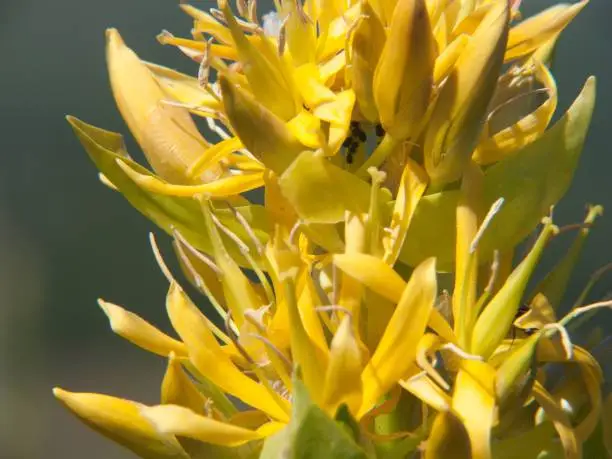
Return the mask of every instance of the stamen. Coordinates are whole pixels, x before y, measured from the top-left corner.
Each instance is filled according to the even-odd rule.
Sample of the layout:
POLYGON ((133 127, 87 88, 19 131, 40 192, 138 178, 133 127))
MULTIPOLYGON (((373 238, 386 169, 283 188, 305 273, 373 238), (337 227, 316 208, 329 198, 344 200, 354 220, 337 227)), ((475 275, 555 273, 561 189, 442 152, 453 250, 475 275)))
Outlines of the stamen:
POLYGON ((249 248, 239 237, 228 228, 222 224, 216 215, 212 211, 210 214, 213 221, 217 227, 237 245, 240 251, 244 254, 250 252, 249 248))
POLYGON ((231 136, 226 132, 217 124, 215 119, 210 117, 206 117, 206 121, 209 129, 218 135, 222 140, 226 140, 230 138, 231 136))
MULTIPOLYGON (((227 320, 227 312, 218 301, 204 280, 195 269, 189 258, 184 251, 183 246, 187 247, 190 251, 194 250, 196 252, 192 252, 197 257, 199 252, 178 238, 181 237, 177 230, 172 232, 177 241, 176 247, 180 258, 189 272, 194 278, 196 282, 196 287, 201 290, 210 302, 215 310, 223 320, 227 320)), ((237 325, 232 321, 231 324, 232 329, 237 333, 237 325)), ((227 343, 227 337, 223 336, 222 340, 227 343)), ((215 333, 216 325, 213 330, 215 333)), ((200 260, 204 261, 201 257, 200 260)))
POLYGON ((250 0, 248 3, 248 9, 246 17, 250 22, 255 24, 259 24, 257 14, 257 0, 250 0))
POLYGON ((528 96, 536 95, 542 93, 546 93, 549 97, 552 92, 549 88, 541 88, 533 90, 515 96, 502 103, 493 109, 489 113, 487 116, 487 122, 489 122, 494 115, 498 114, 496 113, 505 107, 519 100, 528 96))
POLYGON ((587 222, 583 223, 579 223, 571 224, 560 227, 558 231, 555 235, 556 236, 557 236, 562 233, 577 230, 589 229, 593 227, 593 223, 590 223, 587 222))
POLYGON ((278 53, 281 58, 284 54, 286 43, 286 24, 288 17, 282 21, 278 34, 278 53))
POLYGON ((211 57, 212 37, 208 41, 207 39, 206 47, 201 61, 199 66, 198 73, 198 84, 202 87, 208 86, 209 82, 210 65, 211 57))
POLYGON ((301 1, 299 0, 294 0, 294 5, 295 3, 296 10, 295 10, 298 14, 299 19, 305 24, 309 24, 314 25, 314 23, 312 19, 306 13, 304 9, 304 7, 301 1))
POLYGON ((235 333, 231 326, 232 319, 231 316, 231 312, 228 311, 224 321, 225 328, 227 335, 230 339, 233 345, 236 347, 240 354, 244 357, 247 362, 256 367, 256 362, 252 359, 248 353, 244 348, 239 341, 238 337, 238 333, 235 333))
POLYGON ((484 361, 482 356, 470 354, 464 351, 453 343, 446 343, 445 345, 441 346, 440 350, 448 350, 454 353, 463 359, 467 360, 480 361, 484 361))
POLYGON ((587 284, 574 304, 572 310, 583 304, 586 298, 590 292, 593 287, 603 275, 607 272, 612 270, 612 262, 605 265, 594 272, 591 276, 587 284))
POLYGON ((490 224, 495 215, 499 212, 504 202, 504 198, 500 197, 499 199, 495 201, 491 207, 486 215, 475 236, 470 246, 469 253, 472 254, 476 251, 478 244, 484 233, 484 232, 490 224))
POLYGON ((252 359, 244 347, 239 342, 237 334, 233 333, 229 326, 229 320, 232 314, 228 312, 228 316, 226 319, 226 328, 228 335, 240 353, 253 367, 253 371, 259 380, 273 397, 278 405, 280 407, 287 412, 288 408, 287 406, 280 398, 279 400, 280 395, 270 382, 262 371, 260 366, 252 359))
POLYGON ((499 273, 500 263, 500 256, 498 250, 494 250, 493 256, 493 260, 491 264, 490 271, 490 276, 487 284, 484 290, 485 293, 490 294, 493 290, 495 284, 497 280, 497 277, 499 273))
POLYGON ((257 251, 260 255, 265 252, 265 248, 255 233, 252 227, 243 215, 234 207, 230 204, 228 204, 229 209, 231 210, 234 216, 245 230, 247 234, 253 243, 257 251))
POLYGON ((446 391, 450 391, 450 385, 434 367, 438 363, 434 355, 431 363, 428 359, 429 355, 428 349, 424 351, 417 352, 416 358, 416 362, 417 366, 427 373, 440 387, 446 391))
POLYGON ((160 102, 165 105, 173 106, 187 109, 188 110, 198 112, 205 116, 218 116, 218 112, 213 110, 208 107, 194 104, 189 104, 171 100, 164 99, 160 102))
POLYGON ((543 328, 544 331, 553 330, 553 333, 547 333, 546 336, 551 337, 555 330, 560 334, 561 343, 566 354, 567 360, 573 360, 573 346, 568 333, 566 329, 559 323, 549 323, 551 324, 546 324, 543 328))
POLYGON ((211 258, 202 253, 190 244, 184 237, 177 229, 173 227, 172 232, 173 236, 193 254, 197 258, 203 262, 213 270, 217 275, 221 276, 223 273, 221 269, 217 266, 211 258))
POLYGON ((168 282, 172 283, 175 281, 168 267, 164 261, 156 241, 154 234, 150 231, 149 236, 150 243, 155 258, 162 272, 168 281, 168 282))
MULTIPOLYGON (((258 24, 253 24, 249 22, 234 16, 236 22, 244 32, 253 33, 257 32, 259 28, 258 24)), ((216 8, 210 8, 210 14, 218 21, 227 26, 227 22, 223 12, 216 8)))
POLYGON ((293 246, 297 246, 296 236, 301 231, 299 231, 301 228, 302 222, 298 220, 294 225, 291 230, 289 236, 289 243, 293 246))
POLYGON ((612 300, 607 300, 594 303, 584 306, 575 308, 564 317, 559 323, 561 325, 565 327, 571 321, 586 313, 592 312, 602 308, 608 308, 612 309, 612 300))
POLYGON ((292 368, 292 363, 286 355, 266 337, 258 334, 247 333, 243 336, 253 338, 258 340, 265 344, 267 347, 275 353, 285 365, 288 372, 291 372, 292 368))
POLYGON ((238 0, 236 1, 238 13, 243 17, 247 17, 248 11, 248 5, 246 0, 238 0))
POLYGON ((269 305, 262 306, 259 310, 247 309, 244 313, 244 317, 246 321, 247 321, 260 331, 260 333, 265 333, 266 330, 263 324, 263 316, 271 307, 270 303, 269 305))
MULTIPOLYGON (((269 304, 275 304, 275 299, 274 292, 270 284, 268 279, 255 259, 251 256, 249 247, 234 233, 230 229, 223 225, 215 214, 211 211, 210 215, 214 223, 218 228, 238 245, 239 249, 248 262, 263 287, 269 304)), ((263 248, 260 253, 258 246, 257 249, 259 254, 263 253, 263 248)), ((248 227, 248 222, 244 221, 248 227)))
POLYGON ((344 307, 340 305, 336 305, 332 304, 333 305, 320 306, 313 308, 318 312, 324 312, 333 311, 333 312, 337 311, 341 311, 348 315, 351 321, 353 319, 353 315, 351 311, 345 307, 344 307))

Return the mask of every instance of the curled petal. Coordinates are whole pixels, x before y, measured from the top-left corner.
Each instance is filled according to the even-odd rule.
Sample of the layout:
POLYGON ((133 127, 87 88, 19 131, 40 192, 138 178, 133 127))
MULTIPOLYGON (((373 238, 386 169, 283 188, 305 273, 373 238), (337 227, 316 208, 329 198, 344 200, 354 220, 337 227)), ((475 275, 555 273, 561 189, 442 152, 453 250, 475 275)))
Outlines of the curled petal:
POLYGON ((160 179, 152 175, 142 174, 134 170, 128 165, 122 161, 118 161, 119 165, 128 176, 142 188, 147 191, 164 195, 183 197, 193 197, 201 195, 214 199, 225 198, 237 195, 255 189, 260 188, 263 184, 263 172, 257 172, 231 175, 211 181, 211 182, 198 185, 178 185, 167 183, 160 179))

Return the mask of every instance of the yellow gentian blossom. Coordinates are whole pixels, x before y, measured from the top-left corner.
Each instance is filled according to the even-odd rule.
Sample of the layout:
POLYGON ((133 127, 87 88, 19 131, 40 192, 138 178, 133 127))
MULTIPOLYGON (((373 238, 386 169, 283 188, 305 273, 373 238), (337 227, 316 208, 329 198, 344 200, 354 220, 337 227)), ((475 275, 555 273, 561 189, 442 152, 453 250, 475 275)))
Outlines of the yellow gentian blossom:
POLYGON ((204 316, 165 264, 153 238, 153 251, 169 283, 165 309, 177 337, 169 336, 121 306, 99 300, 114 332, 142 348, 168 359, 159 405, 149 406, 105 395, 54 390, 55 396, 86 423, 144 458, 238 457, 243 458, 433 458, 580 457, 584 444, 601 442, 595 435, 609 428, 601 392, 603 373, 588 345, 578 345, 573 329, 597 310, 612 306, 607 300, 585 306, 586 290, 568 314, 558 319, 566 285, 589 230, 603 209, 591 207, 576 237, 566 256, 530 291, 529 285, 548 242, 564 229, 553 224, 551 210, 567 190, 580 155, 594 107, 595 80, 591 77, 565 115, 549 128, 557 103, 557 88, 548 61, 560 33, 587 3, 561 4, 521 21, 518 1, 498 0, 278 0, 275 11, 259 18, 255 0, 222 1, 208 12, 180 4, 195 22, 190 39, 161 32, 159 42, 175 46, 198 64, 196 77, 140 60, 113 28, 107 32, 107 58, 112 90, 120 111, 154 172, 132 161, 120 136, 69 117, 69 121, 106 183, 170 235, 185 278, 207 298, 217 315, 204 316), (520 243, 539 226, 539 236, 523 257, 515 256, 520 243), (200 133, 191 116, 203 117, 210 129, 200 133), (548 369, 554 363, 563 370, 553 385, 548 369), (263 189, 264 203, 255 202, 250 191, 263 189))

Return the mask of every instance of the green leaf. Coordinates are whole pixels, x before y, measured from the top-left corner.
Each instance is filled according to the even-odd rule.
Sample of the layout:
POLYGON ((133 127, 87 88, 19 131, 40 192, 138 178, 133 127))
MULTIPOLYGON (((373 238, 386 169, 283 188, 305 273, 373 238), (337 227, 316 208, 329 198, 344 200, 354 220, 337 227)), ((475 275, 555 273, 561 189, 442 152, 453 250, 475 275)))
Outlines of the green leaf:
POLYGON ((347 430, 337 422, 330 418, 316 405, 312 402, 303 383, 296 378, 294 383, 292 419, 287 427, 266 441, 260 459, 325 459, 367 459, 366 453, 351 437, 347 430))
MULTIPOLYGON (((484 181, 484 204, 488 209, 500 196, 505 199, 504 205, 492 221, 479 244, 480 256, 483 263, 491 258, 494 250, 504 251, 513 247, 530 234, 544 216, 548 214, 551 206, 557 203, 566 192, 572 180, 590 123, 595 101, 595 78, 591 77, 587 81, 582 91, 565 115, 549 130, 537 140, 486 170, 484 181)), ((459 196, 459 190, 451 190, 425 196, 420 200, 406 238, 406 242, 400 255, 401 261, 414 266, 427 257, 437 256, 439 270, 453 270, 455 249, 455 212, 459 196)))
MULTIPOLYGON (((117 163, 118 158, 141 174, 152 175, 149 171, 132 160, 127 153, 122 135, 95 127, 73 117, 67 117, 68 121, 93 162, 97 167, 130 203, 134 207, 166 232, 171 233, 174 227, 194 246, 205 253, 212 253, 212 246, 208 237, 200 203, 190 198, 169 196, 152 193, 141 188, 127 176, 117 163)), ((244 205, 237 208, 253 228, 263 244, 267 241, 267 220, 262 206, 244 205)), ((235 219, 229 208, 216 208, 215 213, 221 222, 240 237, 249 246, 250 240, 246 232, 235 219)), ((229 239, 224 239, 232 254, 242 264, 244 259, 237 248, 229 239)))

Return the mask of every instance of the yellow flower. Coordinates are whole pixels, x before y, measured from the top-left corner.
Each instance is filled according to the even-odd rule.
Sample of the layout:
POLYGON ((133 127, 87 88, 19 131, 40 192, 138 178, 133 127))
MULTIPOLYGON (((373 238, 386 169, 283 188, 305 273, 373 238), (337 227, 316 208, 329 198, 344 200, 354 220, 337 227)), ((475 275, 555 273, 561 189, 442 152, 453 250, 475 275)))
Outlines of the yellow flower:
POLYGON ((421 449, 425 458, 503 458, 519 450, 532 458, 541 453, 579 457, 582 445, 593 436, 602 413, 602 371, 586 347, 573 344, 569 329, 610 301, 584 306, 584 294, 567 317, 556 319, 566 285, 589 228, 602 209, 592 207, 568 255, 530 292, 527 286, 549 240, 559 232, 548 214, 568 188, 582 148, 594 106, 595 80, 590 78, 566 114, 549 129, 557 102, 557 88, 547 62, 559 34, 587 2, 558 5, 517 24, 519 3, 505 0, 374 0, 357 2, 284 0, 260 23, 254 1, 237 3, 237 15, 225 0, 208 13, 184 4, 180 7, 195 20, 190 40, 163 31, 158 40, 177 47, 199 64, 197 78, 139 60, 114 29, 107 32, 107 58, 113 93, 122 114, 156 173, 131 161, 120 136, 70 117, 69 121, 101 173, 102 180, 171 236, 184 276, 211 302, 219 317, 206 317, 185 293, 152 244, 159 263, 170 284, 165 306, 178 339, 171 337, 119 306, 100 300, 114 332, 142 348, 169 359, 159 406, 150 407, 108 396, 55 390, 55 395, 89 425, 145 458, 256 457, 407 458, 421 449), (542 222, 539 238, 516 267, 513 263, 516 247, 542 222), (562 363, 566 377, 557 387, 546 382, 547 364, 562 363), (205 117, 210 130, 200 134, 189 114, 205 117), (255 203, 249 191, 264 188, 264 204, 255 203), (440 290, 452 273, 452 291, 440 290))

